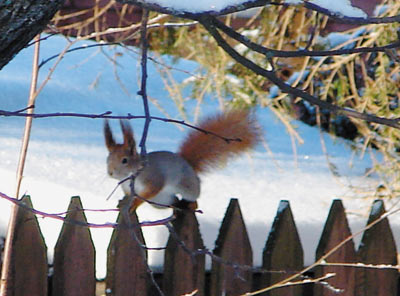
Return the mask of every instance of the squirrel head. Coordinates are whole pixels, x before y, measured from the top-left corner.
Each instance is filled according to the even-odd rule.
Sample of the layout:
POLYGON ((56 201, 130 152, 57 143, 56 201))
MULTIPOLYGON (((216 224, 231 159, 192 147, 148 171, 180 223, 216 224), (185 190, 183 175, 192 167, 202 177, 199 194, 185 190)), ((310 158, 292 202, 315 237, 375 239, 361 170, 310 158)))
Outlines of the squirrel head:
POLYGON ((140 162, 140 158, 137 152, 136 148, 136 144, 131 126, 127 121, 120 120, 120 124, 123 135, 123 143, 121 144, 115 142, 108 120, 105 120, 104 125, 104 129, 105 143, 107 148, 109 152, 107 159, 107 167, 108 173, 111 177, 116 179, 121 180, 131 175, 140 162))

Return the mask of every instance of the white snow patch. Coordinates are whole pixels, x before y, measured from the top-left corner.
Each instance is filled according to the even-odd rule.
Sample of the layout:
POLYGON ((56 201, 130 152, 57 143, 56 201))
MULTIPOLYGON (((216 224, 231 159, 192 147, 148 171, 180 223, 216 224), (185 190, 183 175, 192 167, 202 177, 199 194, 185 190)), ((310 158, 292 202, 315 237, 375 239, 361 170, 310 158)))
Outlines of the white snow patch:
POLYGON ((309 2, 319 6, 337 14, 348 17, 356 17, 365 18, 368 16, 367 15, 364 11, 359 8, 352 6, 351 1, 349 0, 310 0, 309 2))
POLYGON ((296 4, 294 5, 299 4, 303 3, 303 0, 285 0, 284 2, 287 4, 296 4))
POLYGON ((195 13, 210 11, 220 11, 230 6, 234 6, 239 5, 247 1, 242 0, 206 0, 198 1, 176 0, 147 0, 142 2, 144 2, 156 4, 162 7, 167 7, 172 9, 176 11, 183 11, 195 13))

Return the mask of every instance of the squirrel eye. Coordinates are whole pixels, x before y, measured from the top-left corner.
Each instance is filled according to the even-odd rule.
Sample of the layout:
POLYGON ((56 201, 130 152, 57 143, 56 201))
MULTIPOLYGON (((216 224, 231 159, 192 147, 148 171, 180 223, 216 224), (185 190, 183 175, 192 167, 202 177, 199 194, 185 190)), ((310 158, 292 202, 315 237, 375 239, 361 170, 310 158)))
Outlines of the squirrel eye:
POLYGON ((128 161, 128 159, 127 158, 123 158, 122 160, 122 164, 126 164, 128 161))

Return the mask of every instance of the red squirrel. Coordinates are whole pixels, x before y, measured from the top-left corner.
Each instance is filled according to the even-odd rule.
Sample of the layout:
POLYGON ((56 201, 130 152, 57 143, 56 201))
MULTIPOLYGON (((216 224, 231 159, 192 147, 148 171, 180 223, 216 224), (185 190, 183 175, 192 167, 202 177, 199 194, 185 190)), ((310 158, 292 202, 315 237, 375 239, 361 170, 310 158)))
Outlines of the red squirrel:
MULTIPOLYGON (((133 212, 144 200, 148 200, 155 206, 183 205, 193 210, 197 209, 197 200, 200 194, 200 180, 198 175, 214 169, 224 164, 231 158, 254 147, 260 141, 260 129, 255 119, 248 110, 230 110, 205 119, 197 127, 205 132, 193 129, 188 134, 176 153, 165 151, 156 151, 147 154, 145 160, 138 154, 134 137, 130 124, 125 121, 120 121, 123 137, 123 144, 117 144, 114 139, 107 119, 104 125, 105 142, 109 152, 107 159, 108 174, 113 178, 123 180, 130 176, 135 174, 134 185, 135 194, 140 197, 135 198, 131 208, 133 212), (180 195, 181 201, 176 196, 180 195)), ((126 180, 121 186, 126 195, 131 195, 130 182, 126 180)))

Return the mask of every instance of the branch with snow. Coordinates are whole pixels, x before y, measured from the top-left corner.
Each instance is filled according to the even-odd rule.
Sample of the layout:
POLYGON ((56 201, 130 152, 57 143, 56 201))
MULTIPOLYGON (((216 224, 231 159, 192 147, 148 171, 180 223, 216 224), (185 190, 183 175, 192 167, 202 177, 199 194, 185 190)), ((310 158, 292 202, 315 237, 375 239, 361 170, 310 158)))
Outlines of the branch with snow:
POLYGON ((349 0, 334 1, 326 0, 316 0, 312 1, 303 1, 303 4, 307 9, 315 11, 330 17, 331 18, 337 19, 344 23, 349 24, 363 25, 372 24, 394 23, 400 21, 400 15, 389 17, 369 17, 361 10, 351 5, 349 0))
POLYGON ((389 50, 399 48, 400 46, 400 40, 393 41, 393 42, 384 46, 366 47, 361 47, 351 48, 332 50, 313 50, 301 49, 293 51, 279 50, 269 48, 260 45, 250 40, 246 37, 232 29, 216 18, 212 18, 213 25, 214 25, 228 36, 244 45, 248 48, 256 52, 264 55, 268 58, 277 57, 285 58, 300 57, 305 57, 307 56, 312 57, 333 56, 360 53, 385 52, 389 50))
POLYGON ((119 3, 130 4, 149 10, 189 19, 196 18, 200 15, 206 14, 207 15, 220 16, 236 12, 238 12, 257 7, 262 7, 271 3, 271 0, 250 0, 246 1, 242 0, 221 0, 217 1, 211 0, 196 1, 176 0, 172 1, 168 0, 118 0, 119 3))
POLYGON ((117 0, 119 3, 135 5, 148 10, 194 20, 198 20, 204 16, 221 16, 233 13, 247 10, 251 8, 261 8, 268 5, 283 5, 287 6, 296 5, 302 5, 307 9, 321 13, 335 19, 339 19, 342 23, 363 25, 370 24, 393 23, 400 21, 400 15, 389 17, 384 17, 380 18, 374 17, 369 17, 360 9, 351 5, 350 0, 339 0, 335 1, 325 0, 315 0, 311 1, 297 0, 288 0, 283 3, 279 3, 268 0, 253 0, 248 1, 242 0, 223 0, 215 1, 211 0, 197 1, 197 2, 182 0, 117 0))
POLYGON ((328 110, 335 113, 371 122, 382 124, 400 129, 400 123, 398 118, 392 119, 385 118, 366 113, 361 113, 352 109, 338 106, 322 100, 298 88, 293 87, 277 77, 273 70, 266 70, 240 54, 233 48, 227 42, 220 34, 216 28, 214 18, 210 16, 206 18, 204 17, 200 22, 216 40, 219 46, 225 50, 235 61, 241 64, 255 73, 266 78, 275 84, 283 92, 294 96, 295 97, 299 97, 310 103, 319 107, 324 110, 328 110))
POLYGON ((358 9, 351 6, 349 0, 335 1, 316 0, 312 1, 288 1, 284 3, 279 3, 268 1, 242 1, 238 0, 204 1, 197 3, 182 1, 154 0, 143 1, 133 0, 118 0, 122 3, 137 5, 143 8, 197 21, 214 37, 220 47, 236 61, 257 74, 266 78, 274 84, 284 93, 291 94, 294 98, 299 97, 313 105, 337 114, 341 114, 346 116, 393 127, 399 129, 400 125, 398 118, 385 118, 367 113, 362 113, 350 108, 340 107, 312 95, 298 88, 292 86, 279 79, 274 70, 267 70, 237 52, 220 34, 219 30, 231 38, 239 42, 251 50, 265 55, 268 60, 274 57, 283 57, 328 56, 377 52, 387 52, 400 47, 400 41, 396 40, 384 46, 319 51, 307 50, 289 51, 275 50, 267 48, 251 41, 246 37, 219 21, 216 17, 256 7, 263 7, 267 5, 303 5, 308 9, 327 15, 335 19, 339 18, 341 22, 353 24, 371 24, 396 22, 400 20, 400 16, 377 18, 369 18, 358 9))

